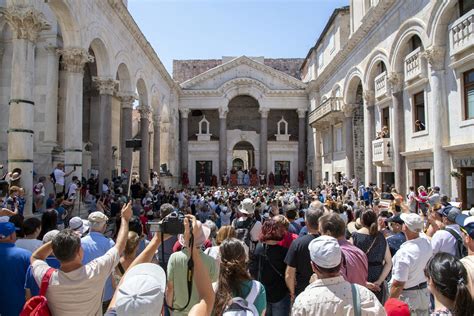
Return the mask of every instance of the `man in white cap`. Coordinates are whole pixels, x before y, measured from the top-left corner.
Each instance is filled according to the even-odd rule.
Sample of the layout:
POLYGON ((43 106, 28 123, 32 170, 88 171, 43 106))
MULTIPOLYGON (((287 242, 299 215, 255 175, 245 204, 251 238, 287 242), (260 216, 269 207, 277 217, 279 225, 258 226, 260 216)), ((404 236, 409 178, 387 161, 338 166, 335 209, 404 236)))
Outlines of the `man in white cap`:
POLYGON ((249 248, 252 254, 258 241, 261 233, 262 226, 261 222, 254 218, 255 206, 251 198, 245 198, 239 206, 239 212, 241 216, 233 221, 232 225, 235 229, 237 238, 245 242, 249 248))
POLYGON ((310 284, 296 299, 292 309, 292 315, 331 315, 335 316, 356 315, 356 309, 359 309, 359 315, 385 315, 384 309, 374 294, 366 288, 357 284, 352 285, 343 278, 340 274, 340 270, 342 263, 342 252, 337 240, 333 237, 327 236, 322 236, 312 240, 308 247, 310 254, 312 269, 317 276, 317 280, 310 284))
POLYGON ((69 222, 69 228, 74 231, 77 232, 80 237, 84 236, 88 231, 89 229, 89 222, 86 220, 84 220, 77 216, 73 217, 72 217, 69 222))
POLYGON ((402 230, 406 237, 407 241, 403 243, 392 259, 393 264, 392 273, 392 278, 390 282, 390 298, 400 299, 409 305, 412 315, 429 315, 430 298, 424 273, 424 269, 433 252, 431 245, 428 239, 420 236, 424 224, 422 218, 418 215, 414 213, 403 213, 399 216, 403 222, 402 230))

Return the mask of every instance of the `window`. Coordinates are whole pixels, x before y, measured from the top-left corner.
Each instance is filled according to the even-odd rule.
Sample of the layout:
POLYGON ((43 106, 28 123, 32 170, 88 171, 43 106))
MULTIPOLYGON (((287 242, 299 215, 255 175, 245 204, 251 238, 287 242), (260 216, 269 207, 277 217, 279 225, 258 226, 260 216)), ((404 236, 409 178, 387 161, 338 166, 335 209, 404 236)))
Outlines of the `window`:
POLYGON ((324 51, 320 51, 318 57, 318 64, 319 68, 322 68, 324 62, 323 57, 324 51))
MULTIPOLYGON (((384 130, 386 126, 387 132, 390 133, 390 108, 388 107, 386 107, 382 109, 382 130, 384 130)), ((388 137, 389 137, 389 134, 388 135, 385 136, 388 137)))
POLYGON ((378 67, 377 65, 378 74, 381 74, 386 71, 386 67, 384 63, 383 62, 379 62, 378 67))
POLYGON ((422 131, 426 129, 425 110, 424 91, 422 91, 413 95, 414 113, 414 128, 415 132, 417 132, 422 131))
POLYGON ((328 47, 330 51, 330 53, 333 53, 335 49, 335 41, 334 37, 335 37, 334 33, 332 32, 329 37, 328 42, 328 47))
POLYGON ((326 154, 330 152, 330 133, 324 133, 323 138, 323 153, 326 154))
POLYGON ((465 107, 464 118, 467 119, 473 119, 474 117, 474 69, 471 69, 463 74, 464 103, 465 107))
POLYGON ((418 48, 422 46, 422 43, 420 38, 416 35, 415 35, 411 37, 410 42, 411 47, 411 51, 413 51, 418 48))
POLYGON ((474 0, 460 0, 459 3, 460 12, 460 16, 462 16, 471 10, 474 9, 474 0))

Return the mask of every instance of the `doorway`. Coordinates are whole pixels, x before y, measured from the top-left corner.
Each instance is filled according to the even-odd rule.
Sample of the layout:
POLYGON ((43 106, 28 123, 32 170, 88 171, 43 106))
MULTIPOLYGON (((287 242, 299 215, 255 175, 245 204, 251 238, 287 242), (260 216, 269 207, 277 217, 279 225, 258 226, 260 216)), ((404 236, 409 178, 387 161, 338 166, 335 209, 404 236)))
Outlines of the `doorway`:
POLYGON ((255 167, 255 150, 252 144, 246 141, 241 141, 236 144, 233 149, 232 156, 232 166, 237 170, 249 170, 253 167, 255 167))
POLYGON ((412 172, 414 172, 414 180, 415 188, 417 188, 420 186, 424 186, 426 189, 431 186, 431 170, 429 169, 416 169, 412 172))
POLYGON ((200 185, 198 184, 203 181, 206 186, 210 186, 211 184, 212 170, 212 161, 196 161, 196 185, 200 185))
POLYGON ((275 161, 275 185, 285 185, 285 183, 290 183, 290 161, 275 161))
POLYGON ((463 175, 461 178, 461 189, 462 203, 463 209, 471 209, 474 205, 474 168, 461 168, 461 174, 463 175))
POLYGON ((391 190, 394 186, 394 172, 383 172, 381 173, 382 179, 382 191, 385 192, 391 192, 391 190))

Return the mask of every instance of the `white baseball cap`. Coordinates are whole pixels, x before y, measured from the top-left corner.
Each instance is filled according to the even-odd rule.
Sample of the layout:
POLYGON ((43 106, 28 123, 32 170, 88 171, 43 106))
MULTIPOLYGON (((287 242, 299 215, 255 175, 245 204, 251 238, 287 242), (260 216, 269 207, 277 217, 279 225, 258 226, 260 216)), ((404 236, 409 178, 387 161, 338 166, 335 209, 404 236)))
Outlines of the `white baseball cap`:
POLYGON ((92 212, 88 217, 89 222, 95 222, 97 223, 106 222, 108 221, 108 217, 103 213, 99 211, 94 211, 96 212, 92 212))
POLYGON ((151 263, 143 263, 135 266, 127 271, 122 282, 117 291, 116 304, 116 309, 117 315, 150 315, 161 312, 164 300, 166 281, 166 275, 164 271, 159 265, 151 263))
POLYGON ((320 267, 329 269, 337 266, 341 263, 342 255, 340 247, 338 241, 333 237, 324 235, 312 240, 308 247, 310 254, 311 259, 313 263, 320 267))
POLYGON ((412 213, 401 213, 400 216, 404 223, 410 231, 415 232, 422 232, 424 225, 423 220, 418 214, 412 213))
POLYGON ((79 217, 78 216, 71 218, 69 222, 69 228, 80 233, 81 235, 88 231, 89 227, 89 223, 87 220, 83 220, 79 217))

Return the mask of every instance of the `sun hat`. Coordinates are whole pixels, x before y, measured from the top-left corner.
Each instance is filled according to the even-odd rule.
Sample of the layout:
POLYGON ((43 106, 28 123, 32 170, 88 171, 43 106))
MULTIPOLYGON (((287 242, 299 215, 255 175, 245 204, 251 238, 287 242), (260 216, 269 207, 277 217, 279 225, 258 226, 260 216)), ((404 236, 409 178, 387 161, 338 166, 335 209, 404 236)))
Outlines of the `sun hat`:
POLYGON ((83 220, 79 217, 78 216, 71 218, 69 222, 69 228, 80 233, 81 235, 83 234, 89 230, 89 223, 87 220, 83 220))
POLYGON ((254 214, 255 209, 255 205, 252 200, 253 199, 247 198, 240 203, 239 207, 239 211, 244 214, 250 215, 254 214))
POLYGON ((48 232, 43 236, 42 242, 43 240, 43 244, 47 243, 53 240, 56 235, 61 231, 58 230, 52 230, 48 232))
POLYGON ((410 231, 415 232, 420 232, 423 230, 423 226, 424 224, 422 219, 418 214, 412 213, 403 213, 399 215, 401 219, 410 231))
POLYGON ((410 310, 408 304, 404 302, 394 298, 389 298, 386 302, 384 306, 387 316, 410 316, 410 310))
POLYGON ((88 221, 91 222, 99 223, 103 222, 107 222, 108 221, 108 217, 103 213, 99 211, 95 211, 97 212, 92 212, 88 217, 88 221))
MULTIPOLYGON (((209 238, 211 231, 211 230, 207 225, 203 224, 199 221, 197 221, 197 224, 199 228, 199 232, 198 234, 194 236, 194 246, 200 246, 209 238)), ((180 234, 179 236, 178 234, 178 242, 183 246, 185 246, 184 234, 180 234)))
POLYGON ((124 276, 122 282, 117 290, 116 303, 115 309, 118 315, 151 315, 162 310, 165 292, 166 280, 166 275, 163 269, 159 265, 151 263, 143 263, 135 266, 128 270, 124 276))
POLYGON ((320 267, 329 269, 338 266, 341 262, 342 255, 340 247, 337 240, 333 237, 324 235, 312 240, 308 247, 310 254, 311 259, 313 263, 320 267))

